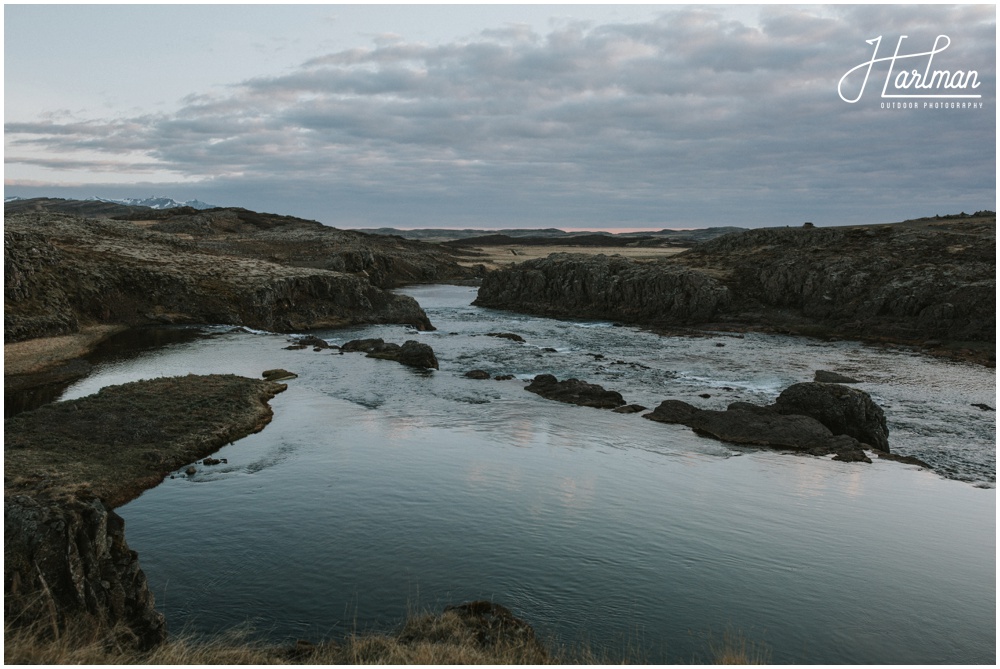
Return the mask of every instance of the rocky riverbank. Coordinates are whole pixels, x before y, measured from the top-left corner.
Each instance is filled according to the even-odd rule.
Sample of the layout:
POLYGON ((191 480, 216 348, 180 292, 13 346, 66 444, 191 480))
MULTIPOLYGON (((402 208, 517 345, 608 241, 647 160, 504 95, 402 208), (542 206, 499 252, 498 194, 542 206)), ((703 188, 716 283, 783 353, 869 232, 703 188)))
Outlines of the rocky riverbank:
POLYGON ((364 323, 406 323, 425 330, 432 326, 415 300, 386 292, 361 275, 286 265, 264 260, 215 253, 172 235, 150 232, 128 222, 53 214, 22 214, 5 216, 5 342, 79 332, 84 326, 97 324, 131 326, 155 323, 225 323, 278 331, 290 331, 364 323))
POLYGON ((70 621, 91 620, 94 625, 116 630, 117 642, 140 648, 151 648, 166 639, 164 616, 156 611, 136 554, 125 541, 124 522, 113 510, 157 484, 171 472, 208 455, 224 445, 263 428, 273 416, 267 401, 287 387, 281 384, 230 375, 191 376, 154 379, 105 388, 95 395, 45 406, 5 420, 5 559, 5 624, 14 628, 40 626, 56 633, 70 621))
POLYGON ((643 264, 620 257, 559 254, 490 273, 484 279, 475 305, 557 317, 610 319, 661 328, 756 329, 815 336, 851 338, 919 345, 934 353, 995 365, 995 215, 988 215, 951 219, 924 219, 896 224, 831 228, 774 228, 743 231, 719 237, 668 259, 643 264))

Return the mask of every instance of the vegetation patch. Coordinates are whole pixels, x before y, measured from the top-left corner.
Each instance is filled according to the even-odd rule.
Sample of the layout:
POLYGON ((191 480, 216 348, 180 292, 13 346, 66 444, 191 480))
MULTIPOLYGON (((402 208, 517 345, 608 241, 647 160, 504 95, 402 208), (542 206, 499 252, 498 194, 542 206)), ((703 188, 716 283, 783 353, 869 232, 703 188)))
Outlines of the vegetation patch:
POLYGON ((5 420, 5 496, 19 494, 60 496, 86 490, 104 501, 110 508, 119 507, 160 482, 170 472, 187 463, 205 457, 224 445, 263 428, 273 416, 266 402, 287 387, 283 384, 231 375, 192 376, 159 378, 104 388, 97 394, 75 400, 53 403, 5 420))

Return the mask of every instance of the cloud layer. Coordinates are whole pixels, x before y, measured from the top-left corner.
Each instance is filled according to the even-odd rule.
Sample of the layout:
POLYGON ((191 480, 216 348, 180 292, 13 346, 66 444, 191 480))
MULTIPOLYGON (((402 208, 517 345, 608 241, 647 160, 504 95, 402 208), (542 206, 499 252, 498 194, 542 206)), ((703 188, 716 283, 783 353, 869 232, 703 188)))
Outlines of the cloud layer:
POLYGON ((464 41, 429 46, 392 35, 374 39, 372 46, 319 55, 284 75, 244 80, 221 95, 191 94, 177 112, 70 122, 39 118, 6 123, 8 181, 30 166, 58 174, 63 171, 130 174, 138 183, 153 173, 200 185, 199 199, 237 198, 235 203, 308 215, 333 224, 544 226, 678 225, 870 222, 994 205, 995 199, 995 15, 991 7, 920 6, 804 8, 762 7, 759 25, 749 26, 712 7, 677 8, 650 22, 613 25, 571 25, 543 35, 519 24, 492 28, 464 41), (861 102, 851 105, 838 98, 837 83, 846 71, 872 56, 865 40, 884 34, 883 50, 894 48, 898 34, 908 34, 904 49, 927 50, 939 33, 948 33, 953 44, 935 66, 978 70, 983 109, 881 109, 878 94, 886 74, 876 66, 861 102))

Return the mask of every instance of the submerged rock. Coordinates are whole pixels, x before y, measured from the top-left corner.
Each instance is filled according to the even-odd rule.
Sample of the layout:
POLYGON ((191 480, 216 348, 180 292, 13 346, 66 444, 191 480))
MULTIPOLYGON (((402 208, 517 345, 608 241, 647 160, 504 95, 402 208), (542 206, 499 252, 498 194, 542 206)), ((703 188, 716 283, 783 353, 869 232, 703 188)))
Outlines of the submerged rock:
POLYGON ((486 335, 487 336, 508 339, 520 343, 525 343, 525 339, 519 335, 513 333, 493 332, 486 335))
POLYGON ((583 406, 612 409, 626 404, 621 394, 615 391, 606 390, 602 386, 575 379, 568 379, 560 382, 553 375, 547 374, 536 375, 531 383, 525 389, 548 399, 583 406))
POLYGON ((462 376, 472 379, 481 380, 490 379, 491 375, 487 371, 476 369, 478 370, 471 370, 467 372, 462 376))

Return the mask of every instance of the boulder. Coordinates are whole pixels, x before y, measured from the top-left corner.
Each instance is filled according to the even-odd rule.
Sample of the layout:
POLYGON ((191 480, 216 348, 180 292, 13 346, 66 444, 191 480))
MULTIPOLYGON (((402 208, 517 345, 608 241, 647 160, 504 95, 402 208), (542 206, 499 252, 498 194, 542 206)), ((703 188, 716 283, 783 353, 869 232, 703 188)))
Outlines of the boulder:
POLYGON ((598 385, 575 379, 568 379, 560 382, 551 374, 542 374, 536 376, 531 383, 525 389, 548 399, 583 406, 612 409, 626 404, 621 394, 615 391, 609 391, 598 385))
POLYGON ((367 339, 352 340, 347 342, 340 347, 341 352, 363 352, 368 353, 380 350, 385 346, 384 340, 380 338, 369 338, 367 339))
POLYGON ((433 351, 429 345, 413 340, 408 340, 401 346, 394 343, 388 343, 379 338, 371 339, 353 340, 345 343, 341 348, 341 352, 367 352, 367 357, 371 358, 395 361, 408 366, 426 369, 439 369, 439 364, 433 351))
POLYGON ((787 415, 797 414, 812 417, 824 425, 835 435, 848 435, 877 450, 889 452, 887 424, 883 410, 873 401, 867 392, 841 385, 827 383, 807 382, 792 385, 781 393, 773 406, 776 412, 787 415))
POLYGON ((426 369, 439 369, 439 364, 437 359, 431 346, 414 340, 407 340, 401 347, 398 361, 402 364, 414 367, 426 369))
POLYGON ((486 371, 477 369, 466 372, 464 375, 467 378, 479 380, 484 380, 490 378, 490 374, 486 371))
POLYGON ((850 384, 859 383, 859 381, 851 377, 834 372, 823 370, 817 370, 814 375, 814 381, 824 383, 835 383, 850 384))
POLYGON ((298 337, 293 340, 296 343, 305 346, 312 346, 315 348, 323 349, 330 348, 330 344, 324 340, 316 336, 310 335, 298 337))
POLYGON ((297 374, 288 371, 280 368, 274 368, 276 369, 265 370, 262 374, 262 378, 268 381, 279 381, 297 378, 297 374))
POLYGON ((487 336, 508 339, 520 343, 524 343, 525 339, 519 335, 513 333, 493 332, 486 335, 487 336))
POLYGON ((639 404, 628 404, 614 409, 612 410, 616 413, 629 414, 638 413, 647 410, 647 407, 639 404))

